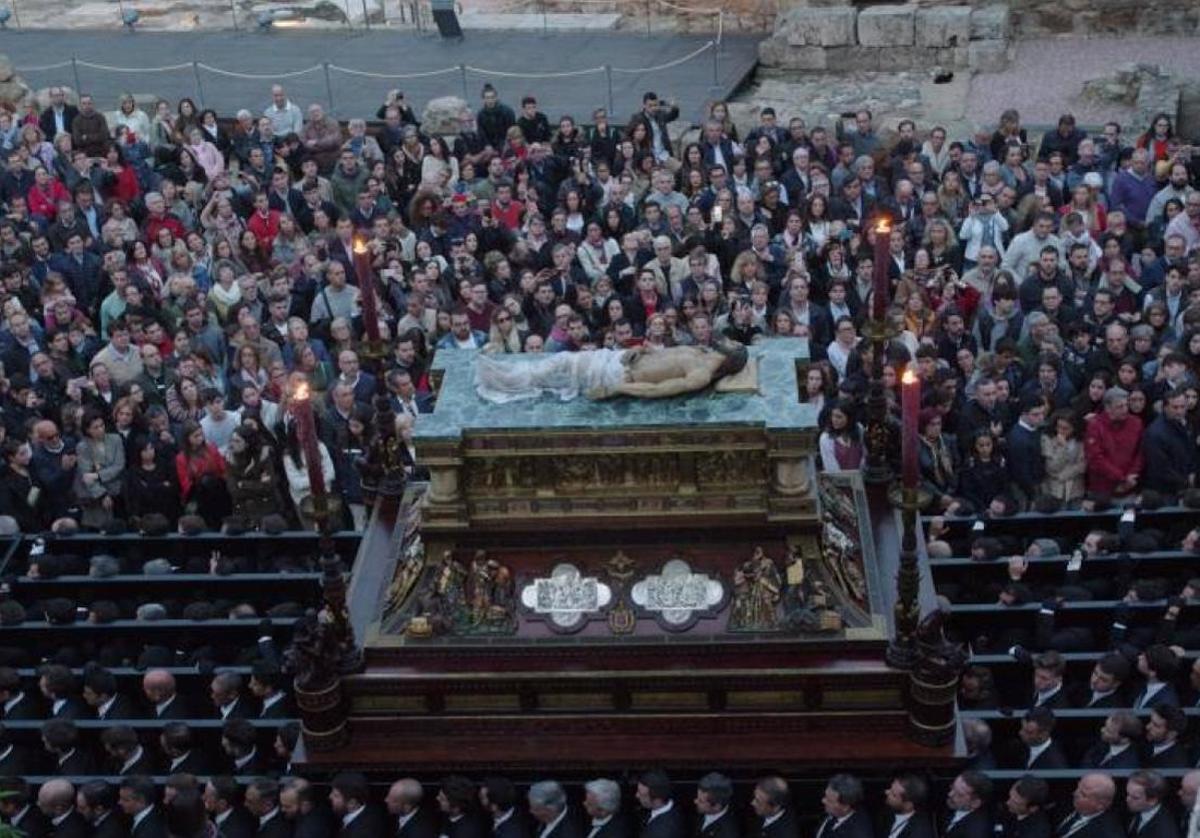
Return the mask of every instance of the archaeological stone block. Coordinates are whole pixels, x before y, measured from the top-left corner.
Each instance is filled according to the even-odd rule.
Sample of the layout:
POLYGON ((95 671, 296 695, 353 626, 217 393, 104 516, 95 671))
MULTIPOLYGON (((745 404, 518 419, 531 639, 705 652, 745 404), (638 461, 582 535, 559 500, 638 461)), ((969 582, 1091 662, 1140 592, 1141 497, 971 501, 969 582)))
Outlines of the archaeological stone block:
POLYGON ((915 15, 916 5, 882 5, 865 8, 858 14, 858 42, 861 46, 872 47, 897 47, 910 46, 914 44, 915 15))
POLYGON ((1008 6, 1002 5, 991 5, 973 9, 970 16, 970 28, 969 37, 973 40, 994 40, 1007 39, 1012 31, 1008 6))
POLYGON ((917 9, 915 21, 915 46, 939 48, 966 45, 970 38, 971 20, 971 9, 967 6, 943 6, 917 9))
POLYGON ((877 48, 857 46, 836 47, 827 51, 827 69, 831 72, 879 71, 882 49, 877 48))
POLYGON ((968 65, 975 70, 987 72, 996 72, 1004 70, 1008 65, 1009 61, 1008 50, 1008 40, 979 40, 970 42, 968 49, 968 65))
POLYGON ((776 34, 786 37, 788 43, 794 46, 843 46, 855 44, 855 14, 853 8, 792 8, 781 16, 776 26, 776 34))

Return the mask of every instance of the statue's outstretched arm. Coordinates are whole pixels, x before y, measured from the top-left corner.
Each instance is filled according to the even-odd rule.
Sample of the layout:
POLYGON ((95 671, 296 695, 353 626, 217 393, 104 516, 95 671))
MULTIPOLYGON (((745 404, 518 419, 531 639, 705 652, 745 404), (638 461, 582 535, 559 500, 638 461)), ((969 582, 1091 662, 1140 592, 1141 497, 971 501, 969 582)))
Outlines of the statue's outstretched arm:
POLYGON ((712 381, 712 371, 705 367, 698 367, 682 377, 655 383, 641 382, 624 382, 611 389, 610 394, 620 394, 643 398, 665 398, 700 390, 712 381))

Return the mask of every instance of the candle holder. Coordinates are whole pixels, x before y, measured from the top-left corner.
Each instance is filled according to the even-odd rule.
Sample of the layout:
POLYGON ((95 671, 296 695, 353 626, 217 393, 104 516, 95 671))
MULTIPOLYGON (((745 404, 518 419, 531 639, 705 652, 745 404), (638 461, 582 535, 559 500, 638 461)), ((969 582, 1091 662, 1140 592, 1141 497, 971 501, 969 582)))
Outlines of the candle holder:
POLYGON ((870 484, 883 485, 890 484, 894 477, 891 461, 891 453, 896 447, 895 432, 889 420, 887 396, 883 381, 884 355, 887 343, 896 333, 888 324, 886 319, 870 319, 864 325, 864 334, 872 348, 872 360, 869 372, 866 402, 866 426, 864 435, 866 462, 863 472, 864 481, 870 484))
POLYGON ((917 512, 932 500, 930 493, 917 487, 905 487, 895 483, 887 494, 891 505, 900 509, 902 530, 897 577, 897 595, 893 610, 893 633, 884 657, 889 666, 899 669, 910 670, 916 665, 919 655, 917 631, 920 620, 919 590, 920 578, 916 540, 917 512))

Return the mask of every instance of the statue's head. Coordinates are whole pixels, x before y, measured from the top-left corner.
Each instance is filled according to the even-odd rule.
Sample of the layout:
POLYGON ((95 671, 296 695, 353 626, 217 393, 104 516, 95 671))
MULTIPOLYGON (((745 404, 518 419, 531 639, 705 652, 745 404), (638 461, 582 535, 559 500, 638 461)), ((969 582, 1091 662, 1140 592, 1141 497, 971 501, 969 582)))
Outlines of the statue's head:
POLYGON ((748 351, 746 346, 738 343, 730 342, 721 342, 714 348, 725 358, 714 374, 717 379, 736 374, 746 366, 748 359, 748 351))

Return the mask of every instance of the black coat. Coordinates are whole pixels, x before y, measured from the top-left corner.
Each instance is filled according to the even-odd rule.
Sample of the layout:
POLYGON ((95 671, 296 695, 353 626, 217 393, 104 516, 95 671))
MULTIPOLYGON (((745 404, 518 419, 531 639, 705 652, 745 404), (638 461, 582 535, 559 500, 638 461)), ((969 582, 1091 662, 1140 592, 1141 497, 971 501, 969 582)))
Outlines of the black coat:
POLYGON ((1152 748, 1148 748, 1143 760, 1144 767, 1152 769, 1170 769, 1177 768, 1181 769, 1191 767, 1187 751, 1181 742, 1177 741, 1168 748, 1155 755, 1152 748))
POLYGON ((178 720, 182 721, 192 718, 186 703, 181 695, 177 694, 174 700, 159 714, 151 707, 151 717, 163 720, 178 720))
POLYGON ((553 829, 544 838, 585 838, 586 833, 582 832, 578 819, 573 811, 569 810, 566 815, 553 829))
POLYGON ((196 776, 206 776, 213 773, 209 760, 200 748, 194 747, 187 752, 184 760, 172 768, 171 764, 172 758, 164 758, 162 774, 188 773, 196 776))
MULTIPOLYGON (((609 821, 599 828, 591 838, 631 838, 630 822, 622 813, 616 813, 609 821)), ((586 838, 591 834, 592 826, 589 824, 583 834, 586 838)))
POLYGON ((972 811, 952 826, 950 825, 953 815, 948 816, 943 823, 942 830, 942 838, 990 838, 993 832, 993 828, 991 818, 983 808, 972 811))
POLYGON ((294 823, 293 838, 329 838, 336 833, 336 821, 331 813, 323 807, 317 807, 311 811, 298 817, 294 823))
POLYGON ((67 759, 60 764, 56 758, 52 767, 57 775, 67 777, 97 774, 97 767, 92 755, 82 747, 76 747, 67 759))
POLYGON ((1185 424, 1170 420, 1161 415, 1148 425, 1143 435, 1142 446, 1144 457, 1144 487, 1172 495, 1180 493, 1189 487, 1189 477, 1197 472, 1197 450, 1185 424))
POLYGON ((117 694, 103 717, 97 715, 97 717, 107 721, 120 721, 144 718, 144 713, 138 709, 130 698, 121 694, 117 694))
POLYGON ((1143 826, 1139 830, 1137 826, 1140 816, 1133 816, 1130 820, 1129 835, 1133 838, 1180 838, 1179 826, 1172 811, 1167 806, 1162 806, 1156 814, 1143 826))
POLYGON ((396 838, 438 838, 437 820, 427 809, 419 809, 416 814, 405 823, 404 827, 397 831, 396 838))
POLYGON ((7 712, 0 710, 0 721, 30 721, 48 718, 48 709, 40 698, 25 690, 21 699, 7 712))
POLYGON ((257 831, 257 820, 242 807, 235 807, 218 827, 218 837, 223 838, 253 838, 257 831))
POLYGON ((24 838, 48 838, 52 833, 50 821, 40 810, 35 803, 31 803, 18 820, 9 823, 21 830, 24 838))
POLYGON ((92 832, 90 826, 84 817, 76 811, 72 811, 66 818, 53 828, 50 834, 56 838, 90 838, 92 832))
POLYGON ((493 838, 529 838, 530 834, 529 826, 521 813, 517 811, 513 811, 513 813, 502 823, 498 827, 494 827, 492 831, 493 838))
POLYGON ((482 817, 476 813, 472 812, 464 815, 456 821, 446 820, 441 833, 449 838, 486 838, 490 830, 482 817))
POLYGON ((1020 758, 1018 768, 1036 771, 1041 770, 1057 770, 1071 768, 1070 764, 1060 747, 1056 742, 1051 741, 1050 745, 1043 751, 1031 765, 1028 760, 1029 754, 1029 747, 1022 745, 1018 751, 1020 758))
POLYGON ((14 744, 9 752, 0 759, 0 777, 17 777, 25 775, 38 773, 39 769, 38 761, 34 753, 27 748, 14 744))
MULTIPOLYGON (((900 831, 894 838, 935 838, 935 832, 932 820, 927 813, 917 810, 900 831)), ((889 836, 893 821, 884 824, 877 834, 883 836, 889 836)))
POLYGON ((869 817, 862 811, 856 810, 839 826, 834 818, 827 816, 822 822, 816 834, 817 838, 873 838, 874 830, 869 817))
POLYGON ((260 825, 256 823, 256 831, 255 835, 259 838, 292 838, 293 835, 291 826, 280 811, 264 824, 260 825))
POLYGON ((1081 760, 1079 767, 1085 769, 1139 769, 1141 761, 1136 745, 1131 745, 1119 754, 1112 758, 1108 758, 1109 745, 1099 740, 1089 748, 1081 760))
POLYGON ((1042 812, 1037 812, 1023 819, 1018 819, 1014 817, 1006 817, 1002 822, 1002 834, 998 838, 1051 838, 1051 825, 1047 817, 1042 812))
POLYGON ((92 718, 93 714, 89 710, 87 706, 81 699, 70 697, 65 699, 63 703, 56 713, 53 709, 53 705, 51 702, 49 718, 75 721, 79 720, 92 718))
MULTIPOLYGON (((1110 809, 1092 818, 1082 827, 1072 833, 1070 838, 1124 838, 1125 831, 1119 819, 1110 809)), ((1055 836, 1065 836, 1071 827, 1070 816, 1060 823, 1055 832, 1055 836)))
POLYGON ((121 815, 118 810, 113 810, 97 825, 93 825, 93 829, 92 838, 128 838, 129 834, 121 815))
POLYGON ((697 834, 702 838, 740 838, 740 828, 735 814, 730 807, 707 827, 703 827, 703 819, 701 820, 697 834))
POLYGON ((121 764, 114 764, 112 773, 122 776, 152 776, 154 773, 154 764, 148 749, 143 748, 142 753, 138 759, 131 765, 123 770, 121 764))
POLYGON ((368 805, 349 825, 343 825, 338 833, 339 838, 376 838, 387 834, 382 813, 368 805))
POLYGON ((791 809, 785 809, 783 815, 769 825, 765 825, 761 820, 758 826, 758 838, 799 838, 799 832, 794 815, 791 809))
POLYGON ((132 818, 129 838, 169 838, 161 808, 155 805, 136 827, 132 827, 132 818))
POLYGON ((265 719, 285 719, 296 718, 298 715, 290 696, 285 696, 268 707, 259 710, 258 718, 265 719))
POLYGON ((643 823, 639 833, 640 838, 686 838, 689 832, 687 822, 678 804, 674 804, 668 811, 643 823))

